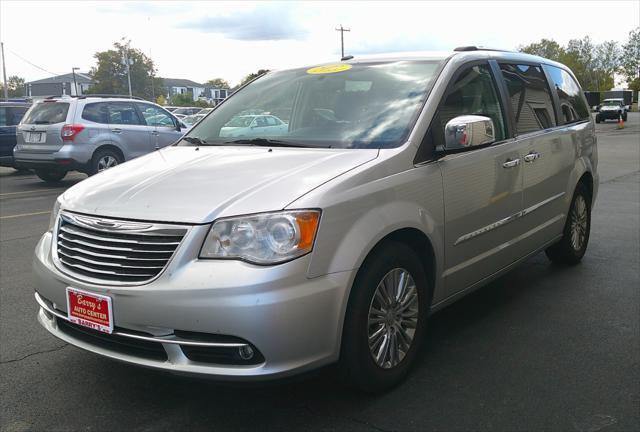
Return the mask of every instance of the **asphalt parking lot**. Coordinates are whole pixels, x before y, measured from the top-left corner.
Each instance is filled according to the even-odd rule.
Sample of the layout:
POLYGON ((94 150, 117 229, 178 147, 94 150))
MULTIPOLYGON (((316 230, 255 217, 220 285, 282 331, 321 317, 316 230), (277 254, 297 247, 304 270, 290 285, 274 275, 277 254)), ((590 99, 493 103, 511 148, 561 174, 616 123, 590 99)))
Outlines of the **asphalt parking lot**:
POLYGON ((2 431, 59 430, 297 430, 528 430, 597 431, 640 430, 640 191, 640 114, 631 112, 625 129, 618 130, 615 123, 598 124, 601 188, 594 210, 590 245, 582 264, 571 268, 553 267, 543 254, 535 256, 505 276, 435 315, 430 322, 428 342, 408 380, 388 394, 376 396, 362 395, 345 389, 330 368, 303 378, 277 383, 254 385, 227 384, 177 377, 117 363, 74 348, 50 336, 37 322, 30 267, 36 241, 48 226, 49 212, 57 195, 86 176, 72 172, 58 188, 47 185, 31 174, 21 174, 0 167, 0 419, 2 431))

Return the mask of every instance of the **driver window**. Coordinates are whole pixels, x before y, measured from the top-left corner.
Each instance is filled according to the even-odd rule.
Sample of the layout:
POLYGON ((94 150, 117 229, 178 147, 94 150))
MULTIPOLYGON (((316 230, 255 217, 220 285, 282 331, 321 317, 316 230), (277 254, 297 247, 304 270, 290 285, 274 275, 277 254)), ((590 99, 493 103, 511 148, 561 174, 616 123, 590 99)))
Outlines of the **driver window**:
POLYGON ((449 89, 446 97, 441 105, 437 114, 434 118, 436 127, 439 135, 443 135, 444 128, 449 121, 456 117, 464 115, 479 115, 491 118, 494 124, 496 141, 504 140, 505 134, 503 116, 496 88, 488 65, 477 65, 468 68, 460 74, 456 81, 449 89))

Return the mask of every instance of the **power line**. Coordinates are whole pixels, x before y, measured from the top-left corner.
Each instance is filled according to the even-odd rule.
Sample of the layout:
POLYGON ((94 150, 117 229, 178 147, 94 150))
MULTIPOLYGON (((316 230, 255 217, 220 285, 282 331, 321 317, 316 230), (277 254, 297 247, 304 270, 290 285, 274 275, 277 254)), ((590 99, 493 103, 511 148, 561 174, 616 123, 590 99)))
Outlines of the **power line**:
POLYGON ((61 74, 54 73, 47 70, 39 66, 24 58, 18 54, 12 51, 11 49, 7 48, 7 52, 8 51, 20 59, 34 67, 41 70, 54 76, 60 75, 61 74))

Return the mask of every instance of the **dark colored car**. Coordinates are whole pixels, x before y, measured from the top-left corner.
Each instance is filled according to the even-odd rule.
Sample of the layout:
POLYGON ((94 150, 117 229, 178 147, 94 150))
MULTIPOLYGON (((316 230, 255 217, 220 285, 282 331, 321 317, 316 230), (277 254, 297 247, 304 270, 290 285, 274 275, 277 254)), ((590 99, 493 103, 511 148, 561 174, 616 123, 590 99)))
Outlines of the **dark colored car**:
POLYGON ((13 150, 16 144, 16 126, 21 120, 24 115, 29 108, 31 104, 20 102, 0 102, 0 166, 15 167, 14 163, 13 150))

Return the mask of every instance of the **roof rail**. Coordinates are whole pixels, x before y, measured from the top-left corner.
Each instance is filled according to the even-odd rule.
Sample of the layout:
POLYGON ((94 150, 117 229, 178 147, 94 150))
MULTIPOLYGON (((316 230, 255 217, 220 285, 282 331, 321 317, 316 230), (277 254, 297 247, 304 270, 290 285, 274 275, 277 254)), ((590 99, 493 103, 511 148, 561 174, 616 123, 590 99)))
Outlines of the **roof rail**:
POLYGON ((457 47, 453 50, 456 52, 478 51, 488 51, 507 52, 512 52, 508 50, 494 48, 490 48, 479 46, 460 46, 462 47, 457 47))
POLYGON ((74 96, 72 97, 76 97, 79 99, 85 99, 89 97, 106 98, 122 98, 129 99, 144 100, 143 98, 135 96, 124 95, 110 94, 84 94, 86 95, 74 96))

